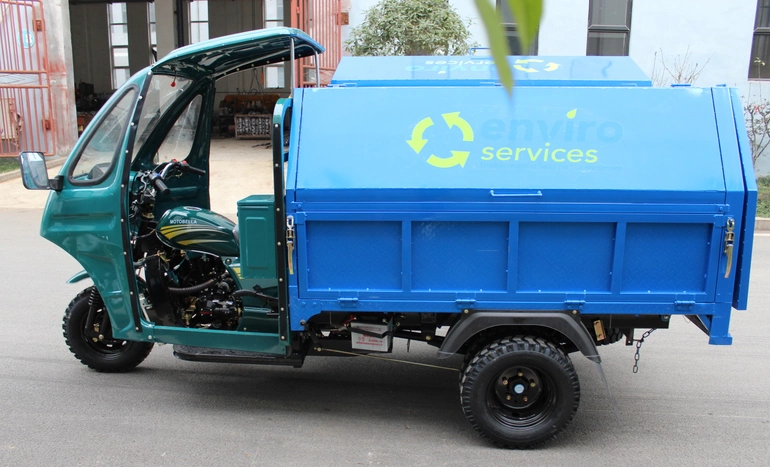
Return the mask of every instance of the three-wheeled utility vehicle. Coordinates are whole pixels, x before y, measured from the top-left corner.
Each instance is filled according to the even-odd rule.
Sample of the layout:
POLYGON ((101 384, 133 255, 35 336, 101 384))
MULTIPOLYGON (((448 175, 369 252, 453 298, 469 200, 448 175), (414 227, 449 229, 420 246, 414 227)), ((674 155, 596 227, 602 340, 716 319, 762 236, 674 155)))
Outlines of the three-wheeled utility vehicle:
POLYGON ((438 347, 438 358, 464 353, 460 382, 461 407, 476 430, 498 446, 531 447, 552 438, 572 420, 579 404, 579 380, 568 355, 577 352, 600 364, 598 345, 634 339, 634 329, 667 328, 672 315, 685 315, 708 336, 710 344, 731 344, 728 328, 731 308, 746 309, 757 188, 738 95, 731 88, 655 87, 628 57, 510 57, 518 82, 511 99, 499 84, 493 60, 482 57, 349 57, 342 60, 329 86, 297 89, 276 104, 271 124, 274 194, 249 196, 237 203, 237 224, 209 209, 209 151, 217 80, 233 73, 275 63, 294 61, 323 52, 323 48, 299 30, 279 28, 223 37, 179 49, 131 78, 107 103, 84 132, 58 176, 49 180, 41 153, 21 153, 22 177, 27 188, 51 189, 40 233, 75 257, 85 269, 71 280, 90 278, 94 283, 72 300, 64 315, 64 337, 78 360, 98 372, 126 371, 143 362, 156 342, 175 344, 175 355, 184 360, 301 366, 307 356, 390 352, 394 338, 422 341, 438 347))

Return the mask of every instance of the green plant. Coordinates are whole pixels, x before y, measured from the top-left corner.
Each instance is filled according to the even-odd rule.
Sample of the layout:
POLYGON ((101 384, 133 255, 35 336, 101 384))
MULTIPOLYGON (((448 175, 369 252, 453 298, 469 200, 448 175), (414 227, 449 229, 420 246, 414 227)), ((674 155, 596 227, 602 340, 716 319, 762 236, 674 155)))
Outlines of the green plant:
POLYGON ((402 55, 463 55, 469 53, 469 43, 470 35, 466 24, 452 6, 445 0, 381 0, 366 12, 365 22, 352 30, 349 39, 345 41, 345 48, 353 55, 359 56, 402 55))
POLYGON ((770 218, 770 176, 765 176, 757 179, 758 189, 758 194, 757 217, 761 217, 770 218))
POLYGON ((10 172, 11 171, 18 170, 19 168, 18 160, 15 158, 0 158, 0 173, 10 172))

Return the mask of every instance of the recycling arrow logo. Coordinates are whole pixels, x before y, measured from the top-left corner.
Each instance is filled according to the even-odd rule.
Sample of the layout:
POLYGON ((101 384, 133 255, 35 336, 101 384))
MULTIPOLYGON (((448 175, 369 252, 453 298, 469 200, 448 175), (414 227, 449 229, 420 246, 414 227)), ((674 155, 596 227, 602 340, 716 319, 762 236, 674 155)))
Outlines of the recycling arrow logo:
POLYGON ((535 73, 541 71, 549 72, 557 70, 559 68, 559 64, 552 62, 547 63, 543 68, 544 60, 538 59, 517 59, 514 63, 513 68, 520 71, 528 73, 535 73), (533 66, 529 64, 539 64, 535 66, 533 66))
MULTIPOLYGON (((450 168, 458 165, 464 167, 470 155, 470 151, 460 151, 450 150, 451 156, 447 157, 440 157, 430 153, 427 163, 438 168, 450 168)), ((434 124, 432 117, 427 117, 418 122, 413 129, 411 139, 406 141, 417 155, 421 152, 428 142, 424 137, 424 132, 434 124)), ((469 142, 474 141, 474 133, 470 124, 460 116, 460 112, 441 114, 449 129, 456 127, 462 132, 462 141, 469 142)))

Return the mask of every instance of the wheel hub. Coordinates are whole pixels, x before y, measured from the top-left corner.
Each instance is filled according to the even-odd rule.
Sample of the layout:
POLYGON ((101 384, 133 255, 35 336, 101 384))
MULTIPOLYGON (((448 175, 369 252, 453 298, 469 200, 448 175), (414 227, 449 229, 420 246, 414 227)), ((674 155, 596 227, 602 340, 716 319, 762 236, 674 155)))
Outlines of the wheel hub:
POLYGON ((499 401, 502 405, 511 409, 518 410, 526 409, 537 402, 542 392, 542 386, 541 379, 535 371, 526 367, 516 367, 505 371, 499 375, 495 383, 495 392, 499 401))

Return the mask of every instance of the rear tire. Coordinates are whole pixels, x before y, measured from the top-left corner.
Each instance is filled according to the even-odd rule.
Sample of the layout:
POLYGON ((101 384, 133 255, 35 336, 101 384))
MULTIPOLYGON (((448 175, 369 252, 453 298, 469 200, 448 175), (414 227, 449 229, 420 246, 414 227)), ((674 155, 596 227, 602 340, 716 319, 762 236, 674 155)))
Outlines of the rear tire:
POLYGON ((460 387, 461 402, 464 413, 474 428, 484 437, 500 447, 521 449, 535 447, 553 438, 571 422, 579 406, 580 392, 578 377, 568 356, 552 343, 532 336, 500 338, 481 349, 463 369, 460 387))
POLYGON ((71 351, 79 361, 90 368, 100 372, 124 372, 132 369, 144 361, 153 348, 153 343, 138 342, 112 339, 112 331, 106 309, 97 291, 95 294, 96 304, 94 324, 91 330, 86 329, 90 306, 89 302, 95 287, 89 287, 77 295, 70 303, 65 312, 62 325, 65 341, 71 351), (94 337, 93 333, 99 334, 104 338, 94 337))

